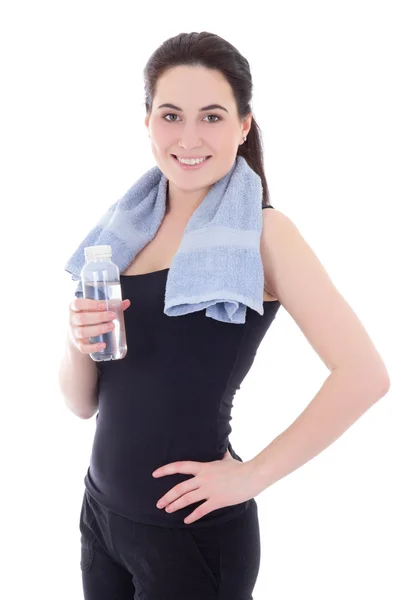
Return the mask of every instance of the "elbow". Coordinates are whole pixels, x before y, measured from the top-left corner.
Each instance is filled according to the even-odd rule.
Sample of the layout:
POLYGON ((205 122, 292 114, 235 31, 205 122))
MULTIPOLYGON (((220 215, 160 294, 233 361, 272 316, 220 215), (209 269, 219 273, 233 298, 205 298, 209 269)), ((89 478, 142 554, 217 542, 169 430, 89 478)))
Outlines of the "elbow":
POLYGON ((386 395, 389 391, 391 384, 390 379, 388 374, 386 378, 381 380, 380 385, 379 399, 386 395))
POLYGON ((387 372, 386 373, 369 371, 367 369, 363 372, 368 374, 366 379, 369 384, 369 386, 375 400, 376 402, 383 397, 388 393, 391 384, 389 376, 387 372))
POLYGON ((90 404, 86 403, 83 403, 79 405, 75 408, 75 413, 80 419, 87 420, 92 418, 98 411, 98 402, 97 400, 93 400, 90 404))
POLYGON ((383 363, 364 364, 341 366, 335 370, 339 373, 344 373, 348 380, 349 386, 353 386, 356 389, 360 389, 364 390, 364 398, 369 398, 371 403, 376 402, 387 394, 390 388, 391 384, 390 378, 386 368, 383 363))
POLYGON ((85 420, 91 419, 98 411, 97 407, 96 409, 89 413, 82 413, 76 416, 80 416, 78 417, 85 420))
POLYGON ((372 377, 372 380, 374 384, 378 398, 379 399, 386 395, 390 389, 391 383, 388 371, 383 363, 379 363, 378 367, 371 367, 368 371, 372 377))
POLYGON ((65 404, 70 411, 76 416, 81 419, 86 420, 91 418, 97 413, 98 409, 98 402, 97 398, 91 402, 87 402, 87 400, 78 401, 74 398, 64 392, 62 392, 63 399, 65 404))
POLYGON ((85 420, 91 419, 97 412, 97 408, 91 411, 87 412, 82 412, 73 407, 67 402, 66 403, 68 408, 79 418, 85 420))

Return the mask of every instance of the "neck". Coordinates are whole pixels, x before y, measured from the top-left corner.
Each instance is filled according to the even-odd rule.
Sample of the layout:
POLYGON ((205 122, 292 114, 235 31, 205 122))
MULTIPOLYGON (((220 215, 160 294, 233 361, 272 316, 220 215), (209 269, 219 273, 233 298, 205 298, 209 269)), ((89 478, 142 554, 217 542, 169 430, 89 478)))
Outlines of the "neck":
POLYGON ((191 191, 186 191, 178 188, 168 181, 167 189, 166 208, 166 215, 171 219, 187 222, 204 199, 208 193, 210 188, 204 188, 191 191))

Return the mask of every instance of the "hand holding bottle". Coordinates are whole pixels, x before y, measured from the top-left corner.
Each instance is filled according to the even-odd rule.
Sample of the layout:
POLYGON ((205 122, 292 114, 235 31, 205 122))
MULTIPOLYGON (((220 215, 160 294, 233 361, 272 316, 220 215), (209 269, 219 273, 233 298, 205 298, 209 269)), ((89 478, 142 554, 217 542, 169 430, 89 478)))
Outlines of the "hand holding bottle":
MULTIPOLYGON (((72 341, 78 350, 84 354, 92 354, 105 348, 106 344, 95 344, 90 342, 89 338, 96 337, 102 334, 112 331, 115 327, 113 321, 117 315, 100 307, 106 305, 100 301, 94 300, 87 298, 77 298, 69 304, 69 334, 72 341)), ((124 299, 121 306, 123 312, 129 307, 131 303, 129 299, 124 299)))

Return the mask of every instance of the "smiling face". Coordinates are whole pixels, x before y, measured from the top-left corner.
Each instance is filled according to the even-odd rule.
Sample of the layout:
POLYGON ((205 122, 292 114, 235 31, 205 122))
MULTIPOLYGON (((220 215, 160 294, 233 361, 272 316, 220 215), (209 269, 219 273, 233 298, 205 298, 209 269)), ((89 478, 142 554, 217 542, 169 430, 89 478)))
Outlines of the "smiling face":
POLYGON ((151 114, 146 116, 145 123, 151 136, 152 152, 159 167, 169 181, 169 194, 178 197, 183 192, 191 192, 204 198, 213 184, 226 175, 233 165, 237 154, 237 149, 250 129, 251 115, 244 122, 240 121, 233 92, 229 84, 220 72, 200 66, 177 66, 167 71, 158 79, 151 114), (181 166, 174 155, 182 158, 211 156, 203 164, 193 167, 181 166), (161 106, 167 103, 171 106, 161 106))

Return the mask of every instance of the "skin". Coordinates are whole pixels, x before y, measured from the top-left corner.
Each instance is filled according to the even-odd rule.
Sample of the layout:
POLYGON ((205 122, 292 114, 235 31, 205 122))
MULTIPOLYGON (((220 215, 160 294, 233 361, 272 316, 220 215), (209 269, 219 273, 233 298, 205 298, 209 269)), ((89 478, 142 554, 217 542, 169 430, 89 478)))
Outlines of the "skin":
POLYGON ((235 160, 238 148, 250 130, 252 117, 250 113, 242 122, 239 117, 235 100, 231 87, 222 74, 218 71, 199 66, 178 66, 167 71, 159 78, 156 89, 151 114, 146 116, 145 123, 149 133, 153 155, 160 169, 169 180, 166 215, 178 222, 187 221, 205 197, 212 186, 230 170, 235 160), (171 154, 183 157, 213 156, 199 171, 183 171, 171 154), (211 104, 219 104, 228 110, 214 109, 206 111, 198 110, 211 104), (163 103, 170 103, 182 109, 182 111, 166 108, 157 109, 163 103))

